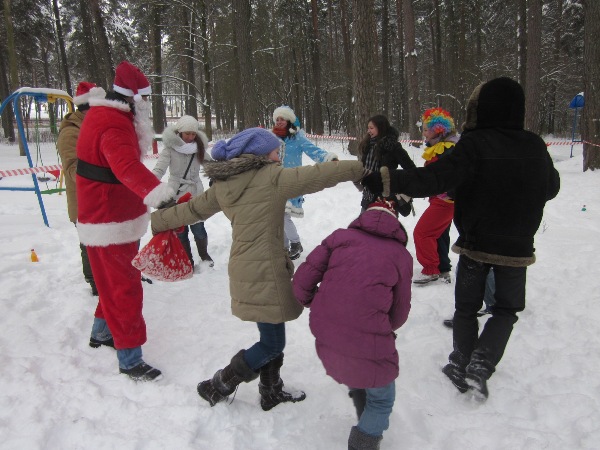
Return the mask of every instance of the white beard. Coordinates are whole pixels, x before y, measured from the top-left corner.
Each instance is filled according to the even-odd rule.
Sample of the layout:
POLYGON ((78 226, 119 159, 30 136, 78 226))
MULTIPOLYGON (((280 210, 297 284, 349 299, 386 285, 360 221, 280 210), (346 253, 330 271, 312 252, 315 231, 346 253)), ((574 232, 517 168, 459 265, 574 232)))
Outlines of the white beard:
POLYGON ((151 110, 151 102, 142 100, 135 103, 134 125, 136 132, 141 152, 141 158, 144 158, 151 146, 154 136, 154 132, 152 128, 152 124, 149 118, 151 110))

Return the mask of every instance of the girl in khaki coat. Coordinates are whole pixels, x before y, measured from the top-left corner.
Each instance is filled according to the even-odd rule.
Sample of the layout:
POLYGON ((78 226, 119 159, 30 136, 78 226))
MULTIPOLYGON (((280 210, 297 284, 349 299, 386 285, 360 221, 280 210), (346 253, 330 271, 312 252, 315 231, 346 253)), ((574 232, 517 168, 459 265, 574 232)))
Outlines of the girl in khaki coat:
POLYGON ((279 375, 283 360, 283 350, 285 346, 285 322, 297 319, 303 310, 293 296, 291 281, 294 268, 283 246, 283 216, 287 199, 319 191, 343 181, 359 181, 364 176, 362 164, 356 161, 333 162, 289 169, 283 169, 279 163, 280 140, 271 132, 260 128, 250 128, 239 133, 230 140, 217 142, 211 153, 216 162, 205 162, 205 172, 214 182, 212 187, 187 203, 153 212, 151 222, 154 233, 205 220, 221 210, 232 223, 232 242, 229 265, 230 288, 233 314, 242 320, 256 322, 260 333, 260 340, 247 349, 239 351, 225 368, 216 372, 212 378, 198 384, 198 394, 213 406, 227 397, 242 382, 248 382, 260 376, 259 390, 263 410, 268 410, 280 403, 301 401, 306 397, 302 391, 296 394, 283 391, 283 383, 279 375))

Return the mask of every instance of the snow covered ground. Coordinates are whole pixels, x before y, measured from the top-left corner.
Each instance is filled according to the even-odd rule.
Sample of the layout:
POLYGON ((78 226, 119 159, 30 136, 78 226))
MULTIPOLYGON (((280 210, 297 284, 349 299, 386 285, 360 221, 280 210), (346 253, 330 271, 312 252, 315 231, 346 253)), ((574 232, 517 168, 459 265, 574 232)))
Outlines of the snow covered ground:
MULTIPOLYGON (((282 377, 288 386, 305 390, 308 399, 301 403, 280 405, 266 413, 259 406, 257 382, 241 385, 233 402, 211 407, 196 394, 196 384, 224 366, 235 352, 252 344, 257 337, 256 326, 231 316, 227 272, 231 225, 221 213, 205 223, 215 267, 182 282, 144 284, 148 342, 143 348, 146 361, 164 371, 161 382, 137 384, 119 373, 115 352, 108 348, 90 349, 88 342, 96 301, 82 277, 76 228, 68 221, 65 195, 43 195, 51 228, 44 227, 36 197, 32 192, 0 191, 0 449, 305 449, 318 450, 345 449, 350 427, 355 424, 355 413, 345 388, 327 377, 315 352, 307 312, 287 325, 288 339, 282 377), (30 248, 35 248, 40 262, 30 263, 30 248)), ((600 449, 600 288, 597 265, 600 246, 600 173, 582 172, 581 146, 575 147, 575 157, 569 158, 570 146, 558 145, 549 147, 562 181, 561 193, 546 206, 544 220, 536 237, 537 263, 528 269, 527 308, 520 316, 501 364, 489 383, 490 397, 483 405, 457 392, 440 371, 451 348, 451 331, 441 325, 453 313, 453 286, 443 284, 413 289, 412 309, 407 324, 398 332, 397 346, 401 358, 396 403, 381 448, 410 450, 525 449, 600 449)), ((296 264, 333 229, 346 226, 359 212, 360 195, 350 182, 306 198, 304 219, 296 220, 305 252, 296 264)), ((15 146, 0 145, 0 170, 28 167, 15 146)), ((427 202, 420 198, 414 202, 418 216, 402 219, 410 235, 427 202)), ((0 186, 32 185, 29 175, 0 179, 0 186)), ((340 142, 322 140, 319 145, 349 160, 340 142)), ((46 150, 45 164, 56 164, 53 150, 46 150)), ((419 162, 421 150, 409 147, 409 154, 419 162)), ((415 258, 415 275, 421 269, 415 258)))

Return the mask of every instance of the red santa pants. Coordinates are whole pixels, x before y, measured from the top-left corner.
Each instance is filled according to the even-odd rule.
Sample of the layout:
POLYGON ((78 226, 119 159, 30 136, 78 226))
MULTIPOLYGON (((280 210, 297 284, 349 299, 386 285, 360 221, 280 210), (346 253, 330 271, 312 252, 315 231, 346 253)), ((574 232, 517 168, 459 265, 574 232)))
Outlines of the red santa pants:
POLYGON ((442 234, 452 221, 454 213, 454 203, 447 202, 436 197, 433 197, 429 199, 430 205, 424 212, 419 219, 413 232, 416 250, 416 256, 419 263, 423 266, 422 273, 426 275, 435 274, 439 274, 439 258, 437 246, 437 240, 442 234))
POLYGON ((140 271, 132 266, 131 261, 136 256, 139 246, 137 242, 110 246, 105 247, 87 246, 88 254, 99 295, 99 301, 94 316, 105 320, 112 334, 116 349, 125 349, 138 347, 146 343, 146 325, 142 314, 143 296, 143 291, 140 271))

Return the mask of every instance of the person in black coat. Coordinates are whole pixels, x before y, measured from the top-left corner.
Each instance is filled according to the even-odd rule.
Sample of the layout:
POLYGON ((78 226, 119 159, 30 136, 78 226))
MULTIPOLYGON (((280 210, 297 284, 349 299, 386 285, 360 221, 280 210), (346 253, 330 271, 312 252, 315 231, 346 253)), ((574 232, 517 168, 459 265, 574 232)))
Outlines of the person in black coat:
POLYGON ((385 172, 367 177, 363 182, 370 189, 404 193, 416 197, 425 197, 455 189, 455 209, 454 220, 459 236, 452 249, 459 256, 455 294, 455 311, 453 321, 453 350, 443 371, 460 392, 472 391, 480 400, 488 397, 487 380, 492 376, 503 354, 519 312, 525 309, 526 268, 535 262, 534 236, 541 222, 545 203, 557 195, 560 188, 560 179, 544 142, 539 136, 524 129, 525 96, 522 87, 513 79, 501 77, 479 85, 473 92, 467 106, 467 119, 460 139, 451 155, 429 166, 408 171, 395 171, 387 176, 385 172), (496 281, 495 303, 481 333, 478 333, 477 313, 482 307, 486 278, 492 267, 496 281))
MULTIPOLYGON (((367 127, 367 133, 359 145, 359 153, 358 157, 366 169, 373 171, 379 171, 381 167, 386 167, 390 170, 397 169, 399 165, 404 169, 411 169, 417 167, 399 141, 399 134, 397 130, 391 126, 386 116, 382 115, 375 115, 369 119, 367 127)), ((376 198, 381 196, 381 192, 374 192, 368 188, 359 187, 362 191, 361 210, 364 211, 376 198)), ((411 210, 411 204, 404 201, 397 201, 399 212, 404 216, 408 216, 411 210)))

